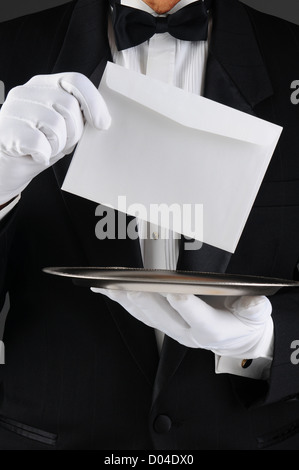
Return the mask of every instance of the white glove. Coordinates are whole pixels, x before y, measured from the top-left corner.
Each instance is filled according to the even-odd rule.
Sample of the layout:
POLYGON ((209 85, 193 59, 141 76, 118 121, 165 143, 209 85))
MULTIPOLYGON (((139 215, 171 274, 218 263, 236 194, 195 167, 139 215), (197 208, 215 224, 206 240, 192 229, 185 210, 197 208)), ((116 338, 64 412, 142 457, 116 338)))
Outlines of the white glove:
POLYGON ((94 127, 100 130, 110 127, 111 119, 105 103, 97 89, 87 77, 79 73, 69 73, 35 76, 24 85, 13 88, 9 93, 0 112, 0 205, 6 203, 20 193, 30 182, 35 176, 67 154, 71 152, 82 135, 85 120, 94 127))
POLYGON ((93 292, 103 294, 122 305, 130 314, 147 325, 161 331, 187 347, 208 349, 220 356, 226 356, 250 359, 267 356, 269 352, 269 347, 273 334, 272 307, 268 298, 264 296, 224 297, 203 297, 205 301, 193 295, 166 294, 162 295, 154 293, 136 292, 128 292, 119 290, 91 288, 93 292))

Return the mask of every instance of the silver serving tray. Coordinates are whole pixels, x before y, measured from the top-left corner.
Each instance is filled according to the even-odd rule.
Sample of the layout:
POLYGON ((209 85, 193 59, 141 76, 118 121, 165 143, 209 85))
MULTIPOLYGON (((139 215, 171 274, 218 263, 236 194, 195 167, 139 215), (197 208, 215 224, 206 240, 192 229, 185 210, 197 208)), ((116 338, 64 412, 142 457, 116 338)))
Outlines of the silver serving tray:
POLYGON ((185 271, 155 270, 115 267, 48 267, 43 269, 44 273, 70 278, 75 285, 90 287, 97 287, 110 289, 164 293, 172 293, 187 294, 220 296, 229 295, 235 296, 248 295, 264 295, 269 296, 274 294, 280 289, 286 287, 299 287, 299 282, 290 280, 254 276, 185 271))

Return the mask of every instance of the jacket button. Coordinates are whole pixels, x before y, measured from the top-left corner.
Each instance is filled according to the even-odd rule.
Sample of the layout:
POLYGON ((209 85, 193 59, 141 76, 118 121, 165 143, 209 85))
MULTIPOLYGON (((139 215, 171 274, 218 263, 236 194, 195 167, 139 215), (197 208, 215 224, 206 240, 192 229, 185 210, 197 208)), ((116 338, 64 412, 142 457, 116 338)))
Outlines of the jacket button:
POLYGON ((155 419, 154 424, 154 429, 157 433, 164 434, 168 433, 170 431, 172 424, 172 422, 170 418, 166 415, 160 415, 155 419))

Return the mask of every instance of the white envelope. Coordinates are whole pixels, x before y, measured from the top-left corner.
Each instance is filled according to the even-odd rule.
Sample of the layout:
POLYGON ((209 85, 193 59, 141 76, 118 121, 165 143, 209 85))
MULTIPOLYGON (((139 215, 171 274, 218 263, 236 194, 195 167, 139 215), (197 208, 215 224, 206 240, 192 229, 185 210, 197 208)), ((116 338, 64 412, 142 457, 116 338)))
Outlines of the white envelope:
MULTIPOLYGON (((130 206, 141 203, 146 209, 146 215, 139 216, 155 224, 159 222, 151 209, 153 205, 165 204, 169 206, 177 204, 183 209, 184 205, 203 206, 203 233, 196 239, 233 253, 237 245, 256 196, 282 131, 281 127, 143 75, 108 62, 99 89, 106 102, 112 118, 111 127, 106 131, 97 131, 87 124, 77 148, 63 185, 62 189, 69 192, 128 213, 135 216, 136 212, 130 212, 130 206), (125 197, 127 208, 119 207, 120 196, 125 197)), ((172 230, 193 238, 195 232, 173 219, 172 230)))

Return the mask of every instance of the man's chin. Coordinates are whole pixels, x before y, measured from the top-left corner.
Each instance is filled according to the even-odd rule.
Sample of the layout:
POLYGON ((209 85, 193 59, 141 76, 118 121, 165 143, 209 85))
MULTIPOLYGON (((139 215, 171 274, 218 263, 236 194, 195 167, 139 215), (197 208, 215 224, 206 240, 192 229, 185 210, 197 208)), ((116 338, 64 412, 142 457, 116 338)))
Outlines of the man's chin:
POLYGON ((159 14, 163 14, 167 12, 173 8, 180 0, 141 0, 148 5, 155 11, 159 14))

